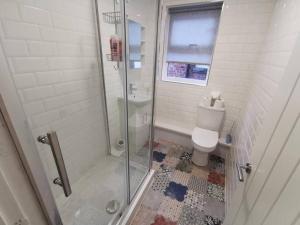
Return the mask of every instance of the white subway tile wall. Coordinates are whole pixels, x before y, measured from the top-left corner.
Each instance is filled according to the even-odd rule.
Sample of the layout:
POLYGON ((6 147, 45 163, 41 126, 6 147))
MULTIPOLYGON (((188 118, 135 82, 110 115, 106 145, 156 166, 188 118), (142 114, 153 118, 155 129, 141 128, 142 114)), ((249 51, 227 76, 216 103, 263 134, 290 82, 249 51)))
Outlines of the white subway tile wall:
POLYGON ((230 162, 228 163, 227 186, 227 190, 228 198, 227 205, 229 205, 236 186, 237 178, 236 180, 235 162, 244 163, 251 162, 251 149, 259 133, 264 121, 266 113, 267 113, 282 77, 286 68, 297 37, 299 37, 300 29, 300 20, 299 15, 300 1, 296 0, 279 0, 275 2, 274 10, 271 17, 270 24, 261 49, 261 53, 259 56, 253 75, 253 79, 246 103, 234 133, 234 145, 230 162))
MULTIPOLYGON (((103 107, 102 103, 100 79, 101 74, 98 68, 97 55, 98 48, 92 0, 75 1, 71 0, 28 0, 24 1, 14 0, 0 0, 0 35, 1 45, 6 55, 14 81, 30 125, 33 131, 34 138, 51 130, 57 131, 71 182, 75 182, 92 166, 102 157, 106 154, 106 138, 104 126, 103 107)), ((43 160, 50 179, 57 177, 57 172, 51 152, 48 147, 37 144, 41 156, 43 160)), ((63 193, 60 188, 55 187, 55 195, 63 193)))
MULTIPOLYGON (((118 66, 116 62, 109 61, 107 55, 111 53, 110 46, 110 40, 111 36, 116 34, 115 25, 104 22, 103 13, 108 12, 114 12, 114 1, 107 0, 105 1, 99 1, 100 26, 103 63, 103 67, 105 82, 106 98, 108 118, 110 138, 110 143, 112 147, 116 147, 117 139, 120 138, 124 138, 124 133, 121 125, 125 122, 121 115, 120 111, 124 107, 119 105, 118 98, 123 95, 123 90, 122 69, 119 70, 117 67, 118 66)), ((118 32, 121 29, 121 25, 118 25, 118 32)), ((116 7, 120 7, 118 4, 116 7)))
POLYGON ((242 0, 225 0, 220 23, 208 84, 206 87, 167 82, 162 81, 160 72, 158 75, 156 101, 156 120, 179 121, 188 127, 192 127, 196 126, 197 106, 203 96, 209 96, 211 91, 220 91, 223 99, 225 100, 226 113, 224 125, 221 133, 222 137, 229 133, 233 124, 238 119, 239 114, 245 103, 257 60, 268 25, 273 7, 273 0, 254 0, 250 1, 242 0))

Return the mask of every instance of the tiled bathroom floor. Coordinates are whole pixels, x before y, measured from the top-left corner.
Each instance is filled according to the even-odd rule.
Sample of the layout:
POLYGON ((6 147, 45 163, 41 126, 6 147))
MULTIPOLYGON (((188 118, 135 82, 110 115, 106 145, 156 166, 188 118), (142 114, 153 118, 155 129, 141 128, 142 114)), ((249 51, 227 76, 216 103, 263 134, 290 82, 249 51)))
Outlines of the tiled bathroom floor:
POLYGON ((153 155, 153 166, 156 171, 153 183, 147 192, 131 224, 132 225, 221 225, 224 218, 224 205, 225 165, 223 158, 215 155, 210 155, 208 167, 198 167, 191 163, 191 154, 185 151, 184 147, 165 141, 161 141, 155 144, 153 155))

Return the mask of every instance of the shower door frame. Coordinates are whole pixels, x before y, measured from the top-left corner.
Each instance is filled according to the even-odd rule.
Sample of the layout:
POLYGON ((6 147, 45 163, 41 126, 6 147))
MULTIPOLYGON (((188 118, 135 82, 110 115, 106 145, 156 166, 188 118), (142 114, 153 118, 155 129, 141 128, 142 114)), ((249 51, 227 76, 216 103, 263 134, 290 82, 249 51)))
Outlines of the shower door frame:
POLYGON ((151 115, 152 115, 150 124, 149 147, 149 158, 147 171, 141 180, 134 193, 131 196, 130 189, 130 167, 129 144, 129 133, 128 126, 129 128, 128 119, 128 85, 129 51, 129 46, 127 30, 128 30, 128 24, 127 26, 128 17, 126 13, 126 2, 128 5, 128 0, 120 0, 121 19, 122 29, 121 31, 122 35, 122 40, 126 43, 122 45, 124 65, 124 69, 122 73, 124 77, 123 82, 123 93, 125 101, 124 115, 125 127, 125 137, 126 167, 126 180, 127 184, 126 186, 127 190, 126 193, 127 205, 129 205, 134 198, 144 182, 146 178, 149 174, 152 167, 153 155, 154 128, 154 119, 155 105, 156 75, 158 70, 157 66, 158 40, 159 34, 158 36, 160 17, 160 12, 161 0, 157 0, 156 10, 157 16, 156 18, 154 38, 155 38, 154 45, 155 45, 154 54, 153 72, 154 74, 152 78, 152 95, 151 115))
MULTIPOLYGON (((27 122, 27 118, 17 92, 9 70, 9 64, 4 54, 3 46, 0 46, 0 71, 2 75, 0 77, 0 111, 3 116, 13 140, 25 171, 31 184, 46 220, 49 225, 63 225, 59 210, 55 201, 46 172, 42 164, 42 160, 39 155, 29 124, 27 122)), ((124 115, 125 119, 126 161, 126 184, 124 188, 126 188, 125 198, 127 203, 122 210, 123 211, 131 203, 130 192, 129 161, 128 128, 128 107, 127 84, 127 58, 128 51, 127 47, 123 44, 124 64, 124 69, 123 73, 124 77, 123 82, 124 87, 125 111, 124 115)), ((107 138, 107 147, 110 147, 108 119, 106 98, 103 67, 101 41, 100 37, 101 33, 99 23, 98 0, 94 0, 94 13, 96 17, 97 32, 98 38, 98 63, 102 73, 101 80, 101 85, 103 92, 102 98, 105 98, 103 102, 106 134, 107 138)), ((150 142, 149 149, 150 153, 148 171, 145 176, 140 185, 142 184, 145 178, 149 173, 152 163, 152 144, 153 138, 154 104, 156 72, 157 56, 158 25, 159 21, 157 17, 155 40, 154 67, 152 102, 152 117, 150 127, 150 142)), ((127 41, 126 32, 126 13, 125 0, 120 0, 120 8, 122 17, 123 29, 122 35, 123 40, 127 41)), ((157 15, 159 12, 160 0, 157 1, 157 15)))
MULTIPOLYGON (((131 204, 130 203, 130 178, 129 147, 129 140, 128 119, 128 102, 127 83, 128 85, 127 78, 128 77, 127 70, 127 56, 128 52, 127 43, 127 33, 126 20, 127 22, 126 13, 126 6, 125 0, 120 0, 121 22, 122 26, 121 27, 122 41, 126 44, 122 44, 122 50, 123 56, 122 54, 123 62, 123 71, 121 72, 123 76, 123 86, 124 106, 124 119, 125 139, 125 151, 126 179, 126 186, 125 197, 127 205, 131 204)), ((114 4, 115 4, 115 0, 113 0, 114 4)))

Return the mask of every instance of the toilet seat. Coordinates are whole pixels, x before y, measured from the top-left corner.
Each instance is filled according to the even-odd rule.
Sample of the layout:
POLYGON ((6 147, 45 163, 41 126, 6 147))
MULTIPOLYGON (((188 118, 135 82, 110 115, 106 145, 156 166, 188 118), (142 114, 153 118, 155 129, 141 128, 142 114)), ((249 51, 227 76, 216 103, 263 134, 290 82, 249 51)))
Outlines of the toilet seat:
POLYGON ((217 145, 218 141, 218 132, 200 128, 198 127, 197 127, 193 129, 192 136, 192 140, 195 146, 196 145, 199 149, 200 151, 205 152, 209 152, 214 150, 217 145))

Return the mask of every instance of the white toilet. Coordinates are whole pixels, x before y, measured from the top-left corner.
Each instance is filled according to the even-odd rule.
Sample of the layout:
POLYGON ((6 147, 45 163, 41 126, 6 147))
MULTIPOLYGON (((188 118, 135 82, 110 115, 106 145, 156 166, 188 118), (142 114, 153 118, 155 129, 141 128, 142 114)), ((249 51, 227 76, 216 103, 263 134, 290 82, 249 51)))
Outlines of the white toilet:
POLYGON ((208 162, 208 154, 213 151, 214 151, 217 145, 219 137, 219 131, 224 118, 225 110, 224 108, 218 108, 207 106, 202 105, 204 104, 198 104, 197 121, 197 127, 194 128, 192 134, 192 140, 194 148, 192 159, 193 163, 199 166, 206 166, 208 162))

